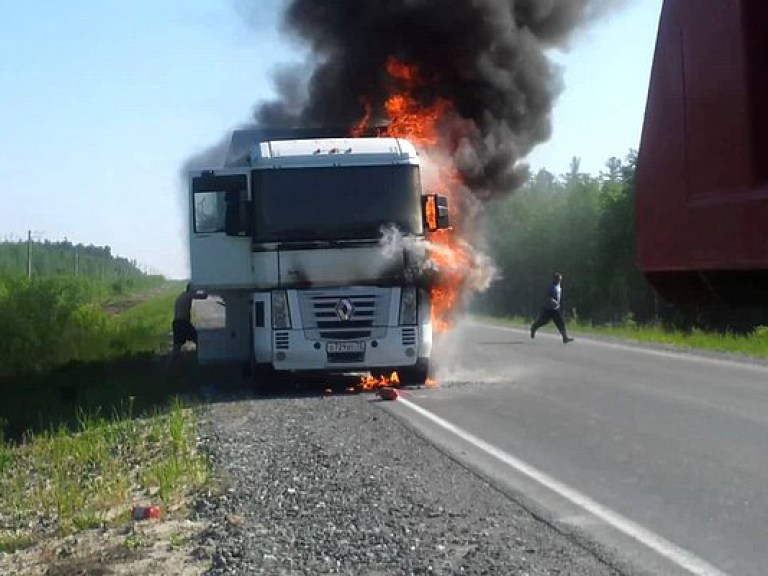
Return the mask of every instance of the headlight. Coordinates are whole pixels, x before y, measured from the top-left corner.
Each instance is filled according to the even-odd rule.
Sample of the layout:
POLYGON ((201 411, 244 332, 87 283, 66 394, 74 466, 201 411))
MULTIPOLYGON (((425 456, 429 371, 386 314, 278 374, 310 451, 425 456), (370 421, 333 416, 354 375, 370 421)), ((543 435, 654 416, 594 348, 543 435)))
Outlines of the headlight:
POLYGON ((291 327, 290 313, 287 295, 286 291, 280 290, 272 291, 272 326, 276 329, 290 329, 291 327))
POLYGON ((414 325, 418 323, 418 301, 417 290, 415 286, 407 286, 402 288, 401 295, 400 310, 399 325, 414 325))

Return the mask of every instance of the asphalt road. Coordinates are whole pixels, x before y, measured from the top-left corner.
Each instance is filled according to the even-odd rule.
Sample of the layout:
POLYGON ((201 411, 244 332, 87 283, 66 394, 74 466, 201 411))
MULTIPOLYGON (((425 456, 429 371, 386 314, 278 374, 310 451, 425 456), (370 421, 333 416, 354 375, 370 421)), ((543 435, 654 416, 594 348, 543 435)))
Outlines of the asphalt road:
POLYGON ((768 366, 713 356, 700 356, 578 337, 575 343, 564 345, 544 328, 532 342, 526 331, 469 322, 457 330, 442 348, 441 388, 434 390, 414 390, 404 396, 405 401, 388 403, 387 408, 432 441, 532 507, 551 522, 597 543, 606 553, 650 573, 768 575, 768 366))

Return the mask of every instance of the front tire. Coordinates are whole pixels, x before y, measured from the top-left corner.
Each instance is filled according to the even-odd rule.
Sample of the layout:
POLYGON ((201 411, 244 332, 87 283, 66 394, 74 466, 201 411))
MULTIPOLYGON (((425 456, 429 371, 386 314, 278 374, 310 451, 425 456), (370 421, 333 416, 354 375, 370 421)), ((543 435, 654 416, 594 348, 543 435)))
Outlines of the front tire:
POLYGON ((271 364, 253 364, 251 370, 251 385, 254 392, 260 395, 273 395, 282 391, 287 380, 285 372, 275 370, 271 364))
POLYGON ((429 361, 425 359, 420 361, 415 365, 401 368, 397 370, 400 380, 401 386, 424 386, 429 375, 429 361))

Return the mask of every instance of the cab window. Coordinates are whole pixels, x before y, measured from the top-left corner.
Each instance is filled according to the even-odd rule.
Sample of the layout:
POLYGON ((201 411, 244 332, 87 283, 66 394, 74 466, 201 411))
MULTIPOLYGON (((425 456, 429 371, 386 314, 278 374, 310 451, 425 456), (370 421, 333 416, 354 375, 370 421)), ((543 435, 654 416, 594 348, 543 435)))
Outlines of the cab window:
POLYGON ((225 191, 204 191, 194 193, 194 228, 196 233, 211 233, 224 232, 225 228, 225 216, 226 212, 225 197, 225 191))

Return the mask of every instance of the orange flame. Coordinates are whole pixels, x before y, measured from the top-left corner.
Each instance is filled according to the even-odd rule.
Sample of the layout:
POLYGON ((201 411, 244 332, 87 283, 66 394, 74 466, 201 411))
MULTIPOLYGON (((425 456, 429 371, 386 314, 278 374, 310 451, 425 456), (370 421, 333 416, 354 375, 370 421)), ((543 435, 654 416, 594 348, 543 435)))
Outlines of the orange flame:
POLYGON ((438 129, 439 122, 452 107, 447 100, 439 98, 430 107, 422 108, 410 95, 401 93, 392 96, 385 102, 385 109, 390 122, 384 135, 389 136, 406 138, 412 141, 416 146, 428 147, 437 144, 439 136, 438 129))
MULTIPOLYGON (((441 147, 441 124, 453 110, 453 105, 448 99, 438 97, 429 105, 422 105, 413 95, 416 89, 429 83, 420 73, 418 67, 407 64, 390 55, 386 64, 386 69, 396 88, 383 105, 389 124, 379 135, 384 136, 405 138, 428 153, 441 147)), ((460 296, 469 270, 473 263, 472 254, 467 245, 457 238, 453 229, 448 229, 427 233, 431 246, 429 250, 430 258, 439 270, 438 278, 431 288, 433 328, 437 331, 447 330, 451 325, 453 313, 459 304, 460 296)), ((440 193, 448 195, 454 201, 463 183, 457 169, 453 165, 438 169, 437 183, 440 193)), ((368 127, 373 115, 370 104, 366 104, 364 117, 351 129, 352 136, 363 134, 368 127)), ((363 383, 364 390, 368 386, 387 386, 374 378, 363 383)), ((451 201, 450 206, 454 213, 459 202, 451 201)), ((429 378, 426 386, 436 386, 437 382, 429 378)))
POLYGON ((427 225, 429 230, 433 231, 437 229, 437 213, 436 204, 434 196, 428 196, 424 206, 427 225))
POLYGON ((406 81, 411 86, 422 84, 417 66, 405 64, 393 56, 389 56, 386 65, 387 72, 391 77, 406 81))
POLYGON ((371 374, 361 377, 360 386, 364 391, 371 391, 385 387, 399 387, 400 383, 400 380, 397 372, 392 372, 389 377, 382 375, 378 378, 373 377, 371 374))
POLYGON ((353 137, 360 137, 364 134, 368 127, 370 123, 372 116, 372 109, 369 103, 365 103, 365 112, 363 117, 351 128, 350 133, 353 137))
MULTIPOLYGON (((412 94, 416 88, 426 84, 417 67, 389 57, 386 67, 388 72, 401 87, 385 103, 384 107, 389 121, 385 136, 406 138, 428 152, 432 149, 440 145, 440 124, 453 109, 452 103, 444 98, 438 98, 430 105, 422 106, 412 94)), ((443 331, 450 327, 452 314, 458 305, 461 291, 471 258, 470 253, 456 238, 454 230, 436 230, 427 236, 431 243, 430 257, 440 271, 439 278, 431 289, 433 329, 443 331)), ((455 199, 462 182, 457 169, 452 166, 441 166, 437 179, 440 192, 455 199)), ((457 204, 453 200, 450 205, 455 211, 457 204)))

